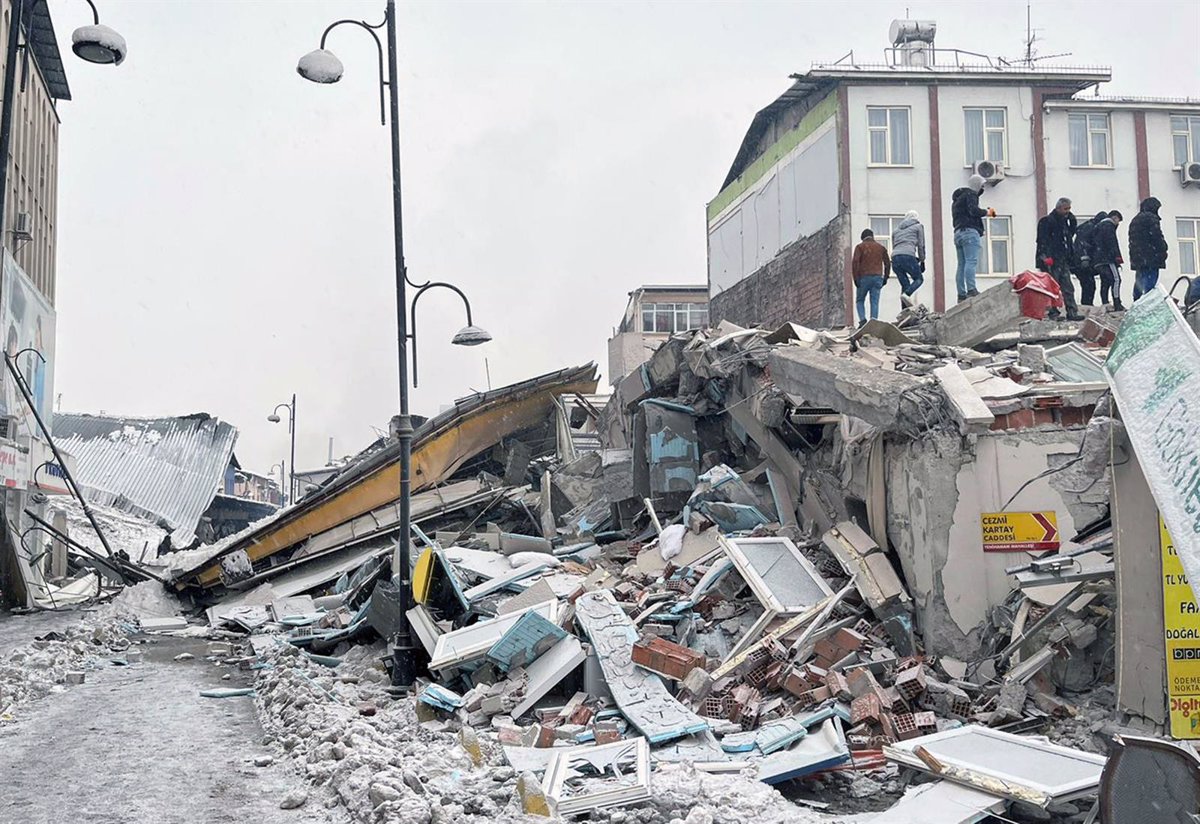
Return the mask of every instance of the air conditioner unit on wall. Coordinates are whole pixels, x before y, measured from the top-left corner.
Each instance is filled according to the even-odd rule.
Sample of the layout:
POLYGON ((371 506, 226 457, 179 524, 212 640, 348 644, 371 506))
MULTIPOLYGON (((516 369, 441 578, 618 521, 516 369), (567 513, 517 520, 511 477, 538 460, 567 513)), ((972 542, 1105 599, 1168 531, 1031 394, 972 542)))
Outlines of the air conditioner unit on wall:
POLYGON ((1005 177, 1004 169, 1001 165, 995 162, 986 160, 981 160, 974 163, 972 167, 972 173, 977 174, 984 178, 985 185, 994 186, 1005 177))
POLYGON ((1193 184, 1200 184, 1200 162, 1189 162, 1183 164, 1180 169, 1181 185, 1186 186, 1193 184))
POLYGON ((15 216, 13 233, 16 240, 32 240, 32 219, 30 213, 26 212, 18 212, 15 216))

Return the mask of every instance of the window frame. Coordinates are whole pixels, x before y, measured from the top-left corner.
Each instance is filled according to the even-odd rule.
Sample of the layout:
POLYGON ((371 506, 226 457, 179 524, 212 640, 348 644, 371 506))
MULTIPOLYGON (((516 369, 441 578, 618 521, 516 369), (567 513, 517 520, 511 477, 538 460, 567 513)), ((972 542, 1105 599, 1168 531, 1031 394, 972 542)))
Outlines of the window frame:
POLYGON ((1074 169, 1106 169, 1110 170, 1114 168, 1111 112, 1080 111, 1068 111, 1068 138, 1067 142, 1068 156, 1068 167, 1074 169), (1084 126, 1086 137, 1087 164, 1076 164, 1070 154, 1071 119, 1080 117, 1084 118, 1084 126), (1093 133, 1105 133, 1107 152, 1107 162, 1103 164, 1093 163, 1092 138, 1093 133), (1104 130, 1092 129, 1091 118, 1101 115, 1104 119, 1104 130))
POLYGON ((981 240, 981 252, 977 272, 979 276, 996 277, 1010 277, 1013 273, 1013 215, 1002 215, 998 214, 994 217, 982 217, 985 232, 981 240), (1004 240, 1007 244, 1006 264, 1008 270, 999 272, 994 270, 994 258, 991 245, 994 240, 1004 240), (997 220, 1006 220, 1008 224, 1008 235, 994 235, 992 231, 992 222, 997 220), (988 271, 982 270, 985 265, 988 271))
POLYGON ((1002 168, 1007 168, 1010 151, 1008 136, 1007 106, 963 106, 964 168, 973 168, 974 164, 985 160, 996 164, 1002 168), (975 160, 970 160, 970 148, 968 144, 968 133, 966 125, 966 114, 971 111, 981 111, 983 135, 983 150, 984 156, 975 160), (1002 149, 1003 157, 998 159, 989 156, 988 141, 988 132, 1001 130, 1002 138, 1002 149), (998 111, 1003 113, 1005 124, 1001 127, 988 127, 987 122, 987 115, 988 111, 998 111))
POLYGON ((1182 134, 1187 142, 1187 157, 1184 162, 1189 163, 1200 162, 1200 146, 1197 142, 1192 140, 1192 127, 1193 121, 1200 122, 1200 114, 1182 114, 1170 113, 1168 122, 1171 136, 1172 170, 1178 170, 1182 168, 1182 164, 1175 159, 1175 137, 1182 134), (1178 118, 1183 118, 1186 127, 1181 131, 1176 131, 1173 121, 1178 118))
POLYGON ((867 168, 913 168, 912 111, 910 106, 868 105, 866 109, 867 141, 867 168), (907 162, 903 163, 892 162, 893 155, 892 136, 892 111, 902 110, 906 113, 907 123, 909 157, 907 162), (887 160, 883 162, 877 162, 872 159, 871 150, 871 134, 876 131, 881 131, 885 134, 887 160), (887 123, 883 126, 871 126, 871 111, 885 111, 887 123))
POLYGON ((874 237, 877 242, 881 243, 888 252, 889 258, 892 254, 892 244, 891 240, 898 223, 904 219, 904 215, 886 214, 868 214, 868 222, 873 233, 875 230, 875 220, 889 220, 889 231, 885 236, 875 232, 874 237))
POLYGON ((692 301, 673 301, 671 302, 645 302, 641 304, 640 310, 641 322, 639 328, 640 334, 672 334, 708 327, 708 303, 692 301), (657 319, 660 313, 670 315, 672 329, 668 331, 657 330, 657 319), (686 326, 680 328, 680 314, 686 317, 686 326), (645 328, 648 319, 652 328, 645 328), (694 321, 703 325, 693 325, 694 321))
POLYGON ((1200 274, 1200 217, 1186 216, 1176 217, 1176 230, 1177 252, 1179 256, 1179 270, 1181 275, 1195 276, 1200 274), (1196 271, 1188 272, 1184 271, 1184 257, 1183 250, 1185 245, 1191 247, 1192 266, 1196 271), (1184 237, 1180 232, 1180 224, 1186 222, 1192 224, 1192 237, 1184 237))

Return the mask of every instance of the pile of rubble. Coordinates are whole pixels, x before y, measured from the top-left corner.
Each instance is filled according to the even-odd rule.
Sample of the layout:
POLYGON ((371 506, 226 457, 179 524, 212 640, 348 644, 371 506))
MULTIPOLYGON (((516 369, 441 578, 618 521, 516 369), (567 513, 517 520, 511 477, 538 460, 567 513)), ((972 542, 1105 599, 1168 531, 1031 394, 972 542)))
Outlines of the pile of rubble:
MULTIPOLYGON (((973 815, 1009 808, 1013 818, 1080 820, 1100 784, 1112 678, 1111 526, 1107 516, 1106 389, 1100 367, 1115 319, 1073 328, 1022 321, 1012 292, 996 291, 938 318, 912 313, 905 328, 874 322, 856 331, 718 329, 674 336, 607 398, 575 392, 557 394, 546 421, 529 421, 525 435, 495 444, 414 497, 413 606, 407 616, 427 663, 411 703, 385 707, 386 652, 368 669, 340 676, 355 648, 394 636, 401 623, 386 515, 295 540, 280 554, 288 520, 319 517, 323 499, 227 541, 176 576, 175 587, 205 603, 212 626, 244 631, 251 649, 269 661, 259 697, 287 749, 300 750, 313 780, 335 786, 347 807, 397 812, 424 793, 405 755, 383 790, 341 762, 404 738, 411 755, 432 758, 425 736, 441 736, 445 769, 431 769, 427 783, 459 775, 456 813, 494 819, 508 799, 528 813, 622 817, 621 807, 654 811, 646 821, 686 817, 656 802, 664 770, 778 787, 793 803, 845 817, 889 808, 883 821, 903 821, 904 805, 961 804, 965 783, 973 815), (1066 478, 1076 533, 1070 554, 1009 555, 1004 590, 991 598, 977 627, 958 634, 947 629, 958 595, 947 580, 928 588, 912 523, 933 508, 911 478, 903 497, 888 487, 891 457, 942 451, 949 480, 983 450, 977 439, 992 434, 1064 441, 1075 454, 1027 478, 1066 478), (969 349, 1015 326, 1014 348, 969 349), (932 779, 950 779, 898 801, 908 784, 932 779), (1037 773, 998 771, 997 761, 1037 764, 1037 773), (378 716, 404 728, 367 732, 361 725, 378 716), (1070 749, 1027 735, 1038 730, 1074 743, 1070 749)), ((330 501, 370 474, 353 466, 322 495, 330 501)), ((362 467, 382 467, 384 452, 363 456, 362 467)))
MULTIPOLYGON (((1110 449, 1117 423, 1102 366, 1121 316, 1096 315, 1079 325, 1024 319, 1017 293, 998 287, 939 316, 908 309, 898 325, 873 321, 856 330, 718 328, 673 336, 607 396, 597 395, 593 366, 569 369, 464 399, 419 427, 414 437, 410 609, 403 615, 393 564, 399 529, 397 446, 381 440, 302 500, 219 544, 162 557, 154 573, 197 607, 227 649, 220 660, 258 669, 257 701, 270 734, 326 796, 364 821, 518 821, 553 815, 611 822, 812 821, 912 822, 1092 820, 1117 722, 1113 692, 1116 646, 1110 449), (392 689, 389 643, 406 622, 418 646, 422 674, 411 693, 392 689), (1038 532, 1019 536, 1014 512, 1038 532)), ((143 619, 146 631, 191 632, 186 618, 143 619)))

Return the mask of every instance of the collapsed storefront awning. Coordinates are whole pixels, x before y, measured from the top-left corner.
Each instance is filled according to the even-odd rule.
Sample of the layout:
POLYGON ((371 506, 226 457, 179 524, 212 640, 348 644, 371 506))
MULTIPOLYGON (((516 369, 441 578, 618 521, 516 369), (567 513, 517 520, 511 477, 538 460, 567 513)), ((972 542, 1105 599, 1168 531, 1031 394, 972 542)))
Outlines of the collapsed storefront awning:
MULTIPOLYGON (((416 492, 439 484, 472 458, 521 431, 543 424, 556 406, 556 398, 564 393, 594 393, 597 382, 595 364, 566 369, 456 401, 452 408, 425 422, 414 434, 412 453, 412 490, 416 492)), ((388 506, 399 498, 399 444, 393 443, 353 465, 277 517, 222 549, 219 553, 176 577, 176 588, 195 587, 209 589, 222 583, 220 560, 235 553, 243 553, 251 565, 383 506, 388 506)))

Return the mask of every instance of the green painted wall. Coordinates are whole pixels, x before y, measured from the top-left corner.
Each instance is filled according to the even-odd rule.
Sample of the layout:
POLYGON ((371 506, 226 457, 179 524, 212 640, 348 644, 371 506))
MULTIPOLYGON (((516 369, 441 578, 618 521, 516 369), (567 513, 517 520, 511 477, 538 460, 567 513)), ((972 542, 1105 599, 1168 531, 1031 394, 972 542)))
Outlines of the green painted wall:
POLYGON ((789 131, 758 158, 737 178, 724 189, 707 206, 707 219, 710 224, 721 211, 760 180, 779 160, 794 149, 820 126, 837 114, 837 96, 835 90, 810 110, 795 128, 789 131))

